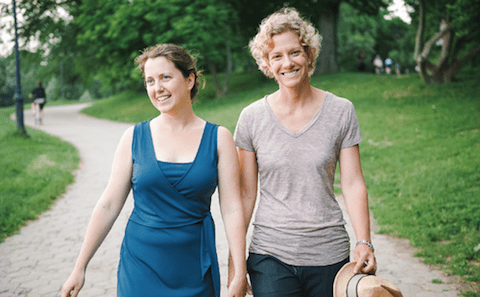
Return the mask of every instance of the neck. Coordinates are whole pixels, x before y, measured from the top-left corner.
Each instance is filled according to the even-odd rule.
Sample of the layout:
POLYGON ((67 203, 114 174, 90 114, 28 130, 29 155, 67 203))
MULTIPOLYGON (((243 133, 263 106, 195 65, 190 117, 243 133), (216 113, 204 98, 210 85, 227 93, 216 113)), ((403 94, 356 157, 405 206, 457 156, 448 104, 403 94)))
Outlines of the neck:
POLYGON ((287 87, 280 85, 279 88, 278 98, 280 102, 291 105, 298 105, 296 104, 304 105, 314 97, 314 90, 310 85, 308 80, 307 82, 293 87, 287 87))
POLYGON ((157 117, 159 124, 172 130, 182 130, 186 129, 196 122, 201 119, 195 115, 192 108, 185 108, 181 110, 176 112, 163 113, 157 117))

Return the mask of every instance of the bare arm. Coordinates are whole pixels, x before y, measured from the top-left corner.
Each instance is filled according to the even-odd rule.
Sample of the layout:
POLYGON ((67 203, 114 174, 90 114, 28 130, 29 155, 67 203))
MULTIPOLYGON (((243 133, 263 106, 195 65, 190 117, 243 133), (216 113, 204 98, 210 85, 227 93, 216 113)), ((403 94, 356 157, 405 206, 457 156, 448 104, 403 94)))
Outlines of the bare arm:
POLYGON ((224 222, 232 260, 234 265, 234 271, 233 278, 229 286, 229 296, 241 297, 245 296, 246 267, 245 262, 246 232, 244 228, 244 216, 240 192, 240 180, 238 159, 235 148, 235 144, 229 131, 223 127, 219 127, 218 134, 218 151, 219 155, 218 170, 218 186, 220 205, 222 216, 224 222))
MULTIPOLYGON (((258 170, 255 153, 238 148, 237 151, 240 167, 240 190, 243 208, 245 232, 247 232, 253 213, 256 201, 258 181, 257 180, 258 170)), ((229 256, 228 284, 232 281, 233 277, 234 264, 230 254, 229 256)), ((251 295, 253 294, 251 290, 250 285, 246 282, 247 292, 251 295)))
POLYGON ((258 168, 256 160, 256 156, 254 152, 247 151, 237 147, 237 152, 239 160, 240 166, 240 184, 243 204, 245 223, 245 229, 247 230, 249 226, 253 213, 256 201, 257 196, 258 178, 258 168))
POLYGON ((81 250, 72 273, 62 288, 62 297, 69 296, 77 296, 79 290, 83 287, 85 271, 89 262, 104 240, 114 223, 123 207, 131 188, 132 162, 132 156, 131 147, 133 135, 133 128, 129 128, 124 134, 117 148, 113 162, 111 175, 107 186, 96 205, 94 209, 89 223, 81 250))
MULTIPOLYGON (((364 240, 371 242, 370 225, 368 203, 368 195, 361 167, 359 148, 357 144, 356 146, 345 148, 340 151, 340 161, 341 187, 345 200, 349 216, 351 220, 357 241, 364 240)), ((354 260, 358 262, 354 269, 354 273, 363 272, 374 272, 376 269, 376 261, 372 250, 367 244, 359 244, 354 251, 354 260), (367 266, 363 267, 366 262, 367 266)))

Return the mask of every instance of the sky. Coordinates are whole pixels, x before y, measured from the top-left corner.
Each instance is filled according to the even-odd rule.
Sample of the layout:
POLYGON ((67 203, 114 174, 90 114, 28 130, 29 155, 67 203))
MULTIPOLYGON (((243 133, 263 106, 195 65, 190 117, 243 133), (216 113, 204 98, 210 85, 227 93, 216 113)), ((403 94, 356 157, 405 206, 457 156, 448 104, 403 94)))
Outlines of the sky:
POLYGON ((390 15, 385 17, 388 20, 396 16, 400 17, 404 22, 409 24, 411 23, 411 19, 408 13, 409 12, 413 11, 413 9, 409 6, 405 5, 405 4, 403 0, 393 0, 393 4, 386 9, 392 13, 390 15))
MULTIPOLYGON (((7 31, 7 28, 3 28, 0 32, 0 56, 5 56, 12 52, 13 50, 13 42, 11 41, 12 37, 7 31)), ((5 25, 9 28, 14 26, 14 20, 13 16, 6 16, 2 14, 0 17, 0 27, 5 25)), ((13 1, 11 0, 0 0, 0 4, 1 6, 9 4, 13 1)))
MULTIPOLYGON (((404 3, 404 0, 393 0, 393 4, 387 8, 392 13, 384 18, 388 19, 397 16, 401 18, 406 23, 410 24, 411 20, 408 14, 409 9, 413 9, 411 7, 407 7, 404 3)), ((0 56, 6 56, 13 52, 14 44, 12 41, 12 37, 6 29, 2 29, 0 33, 0 56)), ((14 26, 14 21, 13 16, 7 16, 1 15, 0 22, 0 26, 5 25, 10 28, 14 26)), ((0 5, 4 5, 7 4, 11 6, 12 0, 0 0, 0 5)), ((19 15, 17 9, 17 22, 21 23, 21 15, 19 15)))

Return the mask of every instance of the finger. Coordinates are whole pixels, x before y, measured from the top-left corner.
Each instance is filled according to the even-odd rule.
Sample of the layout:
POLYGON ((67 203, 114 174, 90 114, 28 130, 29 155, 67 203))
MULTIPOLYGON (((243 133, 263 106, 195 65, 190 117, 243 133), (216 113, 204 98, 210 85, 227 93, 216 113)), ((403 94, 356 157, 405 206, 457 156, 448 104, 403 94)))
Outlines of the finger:
POLYGON ((365 262, 361 257, 356 263, 353 269, 353 273, 356 274, 357 274, 363 271, 362 268, 363 268, 365 264, 363 263, 365 262))
POLYGON ((249 295, 253 295, 253 292, 250 284, 247 282, 247 292, 249 295))
POLYGON ((376 271, 376 266, 377 266, 375 257, 373 256, 375 255, 369 255, 369 260, 367 260, 367 264, 365 268, 364 266, 364 271, 367 273, 375 273, 376 271))

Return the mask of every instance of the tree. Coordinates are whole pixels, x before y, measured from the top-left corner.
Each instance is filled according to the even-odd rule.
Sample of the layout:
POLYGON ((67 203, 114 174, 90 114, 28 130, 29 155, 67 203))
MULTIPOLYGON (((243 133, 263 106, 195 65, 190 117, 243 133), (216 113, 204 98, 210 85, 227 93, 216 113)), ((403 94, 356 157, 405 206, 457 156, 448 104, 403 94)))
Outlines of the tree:
POLYGON ((231 53, 234 43, 231 23, 235 21, 235 16, 232 11, 227 5, 217 0, 190 1, 186 0, 134 0, 130 1, 120 0, 84 0, 75 19, 75 23, 82 29, 77 38, 79 45, 87 46, 95 52, 95 59, 98 64, 96 69, 100 72, 103 81, 108 84, 113 84, 117 82, 140 81, 138 71, 134 69, 133 60, 143 48, 161 43, 174 43, 184 47, 201 58, 200 64, 204 63, 213 75, 218 98, 222 96, 228 91, 228 75, 232 70, 231 53), (226 75, 222 84, 219 80, 217 74, 220 69, 225 69, 226 75))
POLYGON ((415 7, 418 25, 414 55, 414 58, 420 69, 420 75, 426 84, 451 82, 456 74, 476 56, 480 51, 480 30, 478 21, 480 18, 480 0, 419 0, 415 1, 409 1, 409 4, 415 7), (424 43, 424 37, 428 31, 430 39, 424 43), (433 34, 436 30, 431 28, 439 28, 437 32, 433 34), (436 49, 439 45, 440 50, 436 49))

